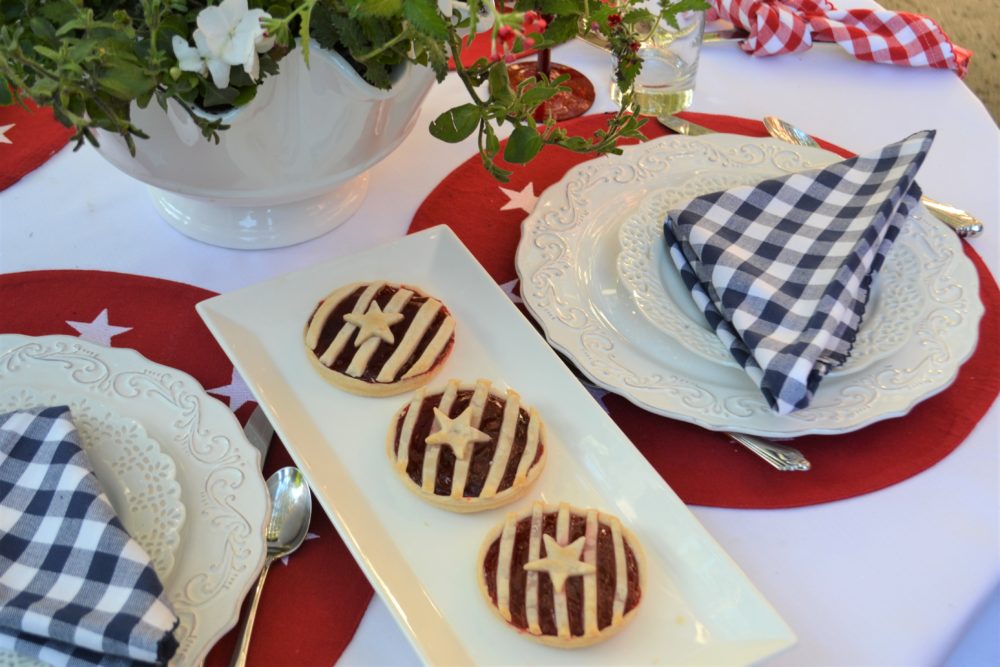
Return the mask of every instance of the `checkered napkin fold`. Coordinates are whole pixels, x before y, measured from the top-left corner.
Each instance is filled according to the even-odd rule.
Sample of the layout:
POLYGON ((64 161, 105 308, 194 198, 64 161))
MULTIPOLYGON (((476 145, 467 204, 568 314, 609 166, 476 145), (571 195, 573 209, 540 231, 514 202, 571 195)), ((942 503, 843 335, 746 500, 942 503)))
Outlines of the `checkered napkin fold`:
POLYGON ((834 42, 853 56, 861 60, 901 66, 947 68, 961 76, 965 75, 972 52, 952 42, 936 22, 928 17, 906 12, 864 9, 838 10, 829 0, 713 0, 709 18, 721 18, 732 22, 735 27, 745 30, 750 34, 741 43, 741 48, 752 55, 765 56, 799 52, 810 48, 813 42, 834 42))
POLYGON ((164 600, 163 589, 146 552, 127 534, 104 493, 79 442, 67 407, 46 407, 0 414, 0 651, 11 650, 56 665, 127 665, 136 662, 164 664, 172 657, 178 645, 173 633, 179 621, 164 600))
POLYGON ((921 191, 913 180, 932 142, 935 132, 926 130, 870 154, 841 161, 824 169, 801 172, 751 185, 700 196, 669 212, 664 228, 668 252, 708 322, 776 411, 783 415, 808 406, 822 377, 847 359, 861 323, 871 285, 909 212, 917 205, 921 191))

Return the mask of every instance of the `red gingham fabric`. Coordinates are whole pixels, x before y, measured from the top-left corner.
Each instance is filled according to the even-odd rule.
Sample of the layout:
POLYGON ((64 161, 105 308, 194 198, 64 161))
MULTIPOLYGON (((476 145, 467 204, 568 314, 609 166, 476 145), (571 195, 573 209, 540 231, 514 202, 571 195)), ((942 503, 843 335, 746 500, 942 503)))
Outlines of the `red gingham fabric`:
POLYGON ((714 0, 709 18, 722 18, 747 31, 750 35, 741 42, 741 48, 752 55, 763 56, 800 52, 809 48, 814 41, 835 42, 858 59, 901 66, 947 68, 961 76, 965 75, 972 52, 953 43, 933 19, 911 13, 882 10, 839 10, 825 0, 714 0))

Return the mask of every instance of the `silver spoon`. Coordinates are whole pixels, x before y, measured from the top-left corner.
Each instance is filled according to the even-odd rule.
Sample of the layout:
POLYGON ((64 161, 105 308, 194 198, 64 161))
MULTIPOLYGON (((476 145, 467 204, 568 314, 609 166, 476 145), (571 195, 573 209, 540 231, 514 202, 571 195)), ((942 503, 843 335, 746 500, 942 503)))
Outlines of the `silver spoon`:
POLYGON ((236 649, 229 667, 245 665, 254 621, 262 589, 271 564, 276 560, 294 552, 304 541, 311 519, 312 502, 310 489, 300 470, 294 467, 285 467, 272 474, 266 482, 271 502, 271 516, 266 530, 267 552, 264 565, 255 588, 247 615, 242 624, 236 649))
MULTIPOLYGON (((947 204, 922 196, 919 201, 928 211, 949 227, 961 238, 971 238, 980 234, 983 230, 983 223, 967 212, 947 204)), ((808 134, 799 128, 785 121, 774 116, 765 116, 763 122, 770 135, 789 144, 814 147, 819 147, 818 143, 808 134)))

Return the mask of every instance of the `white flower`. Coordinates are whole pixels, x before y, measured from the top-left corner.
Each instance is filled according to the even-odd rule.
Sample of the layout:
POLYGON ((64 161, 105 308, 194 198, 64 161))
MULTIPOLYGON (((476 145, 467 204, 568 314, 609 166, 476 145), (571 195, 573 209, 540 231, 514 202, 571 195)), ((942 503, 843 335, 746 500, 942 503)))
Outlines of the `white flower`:
POLYGON ((179 36, 175 35, 172 40, 172 45, 174 53, 178 61, 179 68, 183 71, 195 72, 204 75, 207 70, 205 61, 197 48, 193 48, 184 39, 179 36))
POLYGON ((180 68, 184 71, 209 72, 216 87, 223 89, 229 86, 231 66, 241 66, 255 81, 259 76, 259 63, 258 54, 268 51, 274 44, 274 39, 268 36, 260 22, 271 15, 260 9, 248 10, 247 0, 223 0, 219 5, 207 7, 198 14, 197 21, 198 28, 194 32, 195 50, 178 36, 173 39, 173 47, 180 68))

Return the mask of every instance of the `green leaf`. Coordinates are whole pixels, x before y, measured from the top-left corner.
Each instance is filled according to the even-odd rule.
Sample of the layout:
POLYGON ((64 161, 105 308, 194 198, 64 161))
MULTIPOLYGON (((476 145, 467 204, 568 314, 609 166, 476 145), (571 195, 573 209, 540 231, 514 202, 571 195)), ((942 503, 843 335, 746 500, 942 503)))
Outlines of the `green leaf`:
POLYGON ((58 62, 60 59, 59 53, 56 51, 47 47, 40 45, 36 45, 34 49, 37 54, 42 56, 54 62, 58 62))
POLYGON ((579 16, 575 15, 563 15, 555 18, 548 26, 543 34, 545 44, 552 46, 564 43, 576 37, 579 33, 580 27, 579 16))
POLYGON ((236 98, 233 102, 233 106, 237 107, 244 106, 254 99, 257 93, 257 87, 253 86, 241 90, 236 98))
POLYGON ((584 4, 581 0, 541 0, 538 4, 538 11, 544 15, 548 14, 555 15, 583 14, 585 9, 584 4))
POLYGON ((547 86, 541 83, 528 87, 521 96, 521 102, 527 108, 533 108, 553 97, 560 92, 559 86, 547 86))
POLYGON ((655 21, 656 16, 646 9, 644 8, 639 8, 628 11, 622 18, 624 22, 631 24, 647 24, 648 27, 655 21))
POLYGON ((48 98, 55 94, 58 89, 58 82, 54 80, 46 78, 36 80, 32 85, 30 92, 32 97, 38 100, 39 98, 43 99, 48 98))
POLYGON ((99 87, 117 99, 127 102, 142 96, 155 86, 155 79, 147 75, 143 67, 136 63, 121 57, 110 57, 101 75, 96 78, 99 87))
POLYGON ((509 138, 504 153, 504 159, 509 162, 517 164, 523 164, 528 162, 536 156, 541 149, 544 143, 542 138, 533 124, 517 126, 509 138))
POLYGON ((493 129, 492 125, 487 122, 484 126, 485 137, 486 139, 485 144, 486 152, 490 157, 497 155, 500 150, 500 142, 493 129))
POLYGON ((29 26, 34 34, 49 44, 58 44, 58 39, 55 28, 49 21, 38 17, 32 17, 29 22, 29 26))
POLYGON ((503 61, 498 61, 491 66, 489 72, 489 92, 493 100, 502 105, 508 105, 514 100, 514 93, 510 85, 509 77, 506 65, 503 61))
POLYGON ((429 129, 432 136, 449 143, 457 143, 470 136, 479 124, 481 117, 481 112, 477 105, 470 103, 448 110, 442 114, 430 124, 429 129))
POLYGON ((434 38, 443 40, 448 38, 448 25, 444 18, 438 13, 436 0, 404 0, 404 16, 417 30, 434 38))
POLYGON ((662 8, 661 15, 664 21, 671 27, 675 29, 680 28, 676 16, 681 13, 688 11, 706 10, 711 6, 704 0, 674 0, 668 5, 665 0, 661 1, 662 8))
POLYGON ((204 89, 203 100, 200 105, 207 109, 215 107, 231 106, 235 101, 239 93, 238 89, 232 88, 228 88, 221 90, 217 88, 209 82, 205 82, 204 89))
POLYGON ((291 13, 291 7, 287 4, 278 2, 280 3, 275 3, 268 6, 267 11, 273 18, 283 18, 287 16, 291 13))
POLYGON ((357 4, 358 14, 385 18, 399 15, 403 6, 402 0, 364 0, 357 4))

